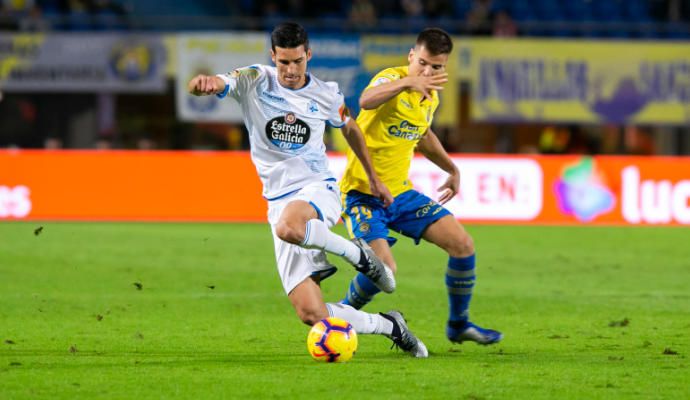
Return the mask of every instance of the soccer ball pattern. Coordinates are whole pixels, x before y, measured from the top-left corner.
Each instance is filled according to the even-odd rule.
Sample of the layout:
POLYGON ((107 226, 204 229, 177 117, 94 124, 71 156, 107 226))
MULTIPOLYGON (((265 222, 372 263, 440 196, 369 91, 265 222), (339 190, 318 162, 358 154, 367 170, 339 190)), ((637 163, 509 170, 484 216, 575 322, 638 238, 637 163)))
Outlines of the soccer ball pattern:
POLYGON ((308 335, 307 341, 307 345, 309 352, 314 359, 318 361, 329 362, 345 362, 351 359, 357 348, 358 343, 357 334, 350 323, 342 319, 334 317, 328 317, 316 323, 311 329, 308 335))

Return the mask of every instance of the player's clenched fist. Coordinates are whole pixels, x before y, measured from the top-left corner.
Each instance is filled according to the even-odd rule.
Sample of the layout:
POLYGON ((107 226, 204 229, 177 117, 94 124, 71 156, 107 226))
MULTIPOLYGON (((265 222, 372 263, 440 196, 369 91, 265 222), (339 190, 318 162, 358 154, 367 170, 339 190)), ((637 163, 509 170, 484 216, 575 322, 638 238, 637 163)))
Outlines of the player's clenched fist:
POLYGON ((216 76, 208 75, 198 75, 192 78, 188 84, 188 89, 189 93, 197 96, 204 95, 210 95, 222 92, 224 89, 225 84, 222 79, 216 76))

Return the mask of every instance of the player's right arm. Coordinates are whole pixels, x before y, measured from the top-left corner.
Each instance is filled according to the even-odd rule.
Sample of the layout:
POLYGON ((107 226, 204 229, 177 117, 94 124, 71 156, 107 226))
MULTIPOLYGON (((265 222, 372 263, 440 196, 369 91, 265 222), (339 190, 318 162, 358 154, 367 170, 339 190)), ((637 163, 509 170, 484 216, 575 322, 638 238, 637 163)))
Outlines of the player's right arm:
POLYGON ((420 92, 427 100, 432 100, 431 93, 432 90, 443 90, 442 85, 448 81, 448 73, 442 73, 437 75, 427 76, 407 76, 403 78, 393 80, 389 77, 384 76, 376 80, 364 91, 360 97, 359 104, 362 109, 375 109, 405 90, 410 89, 420 92))
POLYGON ((188 84, 188 89, 189 93, 196 96, 211 95, 222 93, 225 88, 225 82, 220 77, 213 75, 206 75, 200 74, 191 79, 188 84))
POLYGON ((236 69, 229 73, 213 75, 198 75, 191 79, 188 85, 188 90, 190 94, 199 96, 208 95, 215 95, 221 98, 228 96, 235 98, 239 101, 249 89, 258 83, 263 73, 261 65, 257 64, 236 69))

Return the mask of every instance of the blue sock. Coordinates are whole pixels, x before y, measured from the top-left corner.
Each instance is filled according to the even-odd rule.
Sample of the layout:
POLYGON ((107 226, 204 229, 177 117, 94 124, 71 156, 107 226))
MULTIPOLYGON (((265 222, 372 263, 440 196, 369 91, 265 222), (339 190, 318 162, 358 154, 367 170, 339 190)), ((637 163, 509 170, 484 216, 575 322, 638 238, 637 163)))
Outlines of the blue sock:
POLYGON ((360 309, 372 300, 376 294, 381 291, 374 285, 372 281, 361 273, 358 273, 351 282, 346 297, 340 302, 343 304, 349 305, 356 309, 360 309))
POLYGON ((448 266, 445 277, 449 300, 449 324, 453 326, 458 326, 463 325, 469 320, 469 306, 475 281, 475 254, 468 257, 462 258, 449 257, 448 266))

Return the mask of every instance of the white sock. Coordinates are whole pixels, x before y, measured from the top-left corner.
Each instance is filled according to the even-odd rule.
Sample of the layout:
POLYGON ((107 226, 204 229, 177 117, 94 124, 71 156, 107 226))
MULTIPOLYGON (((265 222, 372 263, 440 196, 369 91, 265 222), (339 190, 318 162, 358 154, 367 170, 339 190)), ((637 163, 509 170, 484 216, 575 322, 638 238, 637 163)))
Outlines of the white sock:
POLYGON ((355 244, 344 238, 330 231, 327 225, 322 221, 318 219, 312 219, 307 222, 305 237, 302 243, 302 247, 320 249, 339 256, 343 257, 351 263, 356 264, 360 262, 361 254, 361 250, 355 244))
POLYGON ((326 305, 330 316, 341 318, 349 322, 358 334, 382 334, 388 336, 392 335, 393 329, 393 323, 380 315, 376 314, 372 314, 357 310, 350 306, 338 303, 327 303, 326 305))

